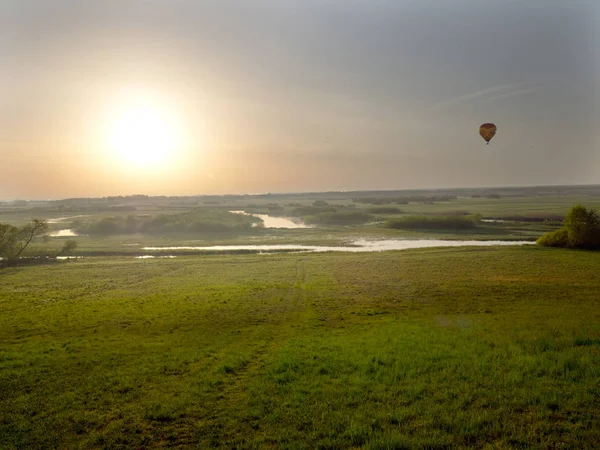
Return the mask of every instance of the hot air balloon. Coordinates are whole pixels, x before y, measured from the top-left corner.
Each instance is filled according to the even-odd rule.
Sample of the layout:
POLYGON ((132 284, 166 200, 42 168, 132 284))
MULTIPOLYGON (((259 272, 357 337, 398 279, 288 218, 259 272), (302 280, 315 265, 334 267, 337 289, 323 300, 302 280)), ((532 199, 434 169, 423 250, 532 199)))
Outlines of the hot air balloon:
POLYGON ((492 123, 485 123, 480 126, 479 131, 479 132, 481 136, 487 143, 487 145, 489 145, 489 141, 493 138, 496 133, 497 129, 495 125, 492 123))

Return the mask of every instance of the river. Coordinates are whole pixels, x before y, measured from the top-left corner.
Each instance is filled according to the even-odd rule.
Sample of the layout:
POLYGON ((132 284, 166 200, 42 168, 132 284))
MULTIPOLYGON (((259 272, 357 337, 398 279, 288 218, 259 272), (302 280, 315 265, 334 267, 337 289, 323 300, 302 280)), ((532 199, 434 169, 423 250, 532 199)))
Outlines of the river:
POLYGON ((312 228, 312 226, 304 223, 299 219, 293 218, 280 217, 276 217, 270 216, 266 214, 254 214, 248 213, 244 211, 230 211, 230 213, 248 215, 260 218, 263 222, 263 226, 266 228, 286 228, 290 229, 307 228, 312 228))
POLYGON ((240 245, 191 246, 142 247, 146 251, 163 251, 186 250, 209 251, 241 251, 274 252, 288 251, 293 252, 328 252, 332 251, 343 252, 379 252, 383 251, 438 247, 494 246, 525 245, 531 245, 536 243, 531 241, 492 241, 458 240, 416 239, 391 239, 370 241, 361 239, 351 242, 349 246, 331 246, 288 244, 240 245))

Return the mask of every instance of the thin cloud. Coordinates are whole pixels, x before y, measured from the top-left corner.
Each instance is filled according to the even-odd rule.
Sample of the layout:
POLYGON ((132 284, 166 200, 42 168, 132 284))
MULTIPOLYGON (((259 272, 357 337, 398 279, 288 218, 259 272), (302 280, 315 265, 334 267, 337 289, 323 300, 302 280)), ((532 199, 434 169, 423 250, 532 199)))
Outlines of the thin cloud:
POLYGON ((466 101, 477 99, 483 96, 497 92, 508 90, 513 90, 509 93, 516 92, 514 89, 523 86, 524 83, 514 83, 510 84, 497 86, 486 89, 461 96, 442 102, 436 104, 429 108, 431 110, 438 110, 453 106, 462 103, 466 101))
POLYGON ((538 91, 539 89, 533 87, 531 88, 521 89, 516 91, 503 94, 492 97, 486 100, 490 101, 520 95, 522 95, 538 91))

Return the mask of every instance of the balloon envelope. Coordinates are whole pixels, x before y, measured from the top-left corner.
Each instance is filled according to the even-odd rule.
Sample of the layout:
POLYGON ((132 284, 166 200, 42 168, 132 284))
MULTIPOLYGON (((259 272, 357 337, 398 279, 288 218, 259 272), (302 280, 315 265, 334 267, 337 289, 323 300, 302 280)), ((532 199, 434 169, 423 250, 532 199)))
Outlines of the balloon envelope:
POLYGON ((494 136, 496 134, 497 128, 493 123, 485 123, 480 126, 479 131, 482 138, 489 144, 489 142, 494 136))

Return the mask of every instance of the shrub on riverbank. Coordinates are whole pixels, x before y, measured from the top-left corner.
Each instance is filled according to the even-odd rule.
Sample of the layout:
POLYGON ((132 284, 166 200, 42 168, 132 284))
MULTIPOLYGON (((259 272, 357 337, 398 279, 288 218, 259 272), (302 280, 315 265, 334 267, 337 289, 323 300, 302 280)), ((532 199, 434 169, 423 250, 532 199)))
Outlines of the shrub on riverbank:
POLYGON ((166 232, 186 232, 211 233, 245 231, 262 224, 261 219, 249 215, 235 214, 227 211, 199 208, 189 212, 178 214, 161 214, 151 217, 138 217, 131 215, 127 217, 106 217, 96 221, 85 223, 79 223, 75 229, 79 234, 100 235, 106 235, 125 234, 143 232, 153 233, 166 232))
POLYGON ((384 224, 385 228, 400 229, 447 229, 456 230, 471 229, 476 227, 479 220, 479 216, 410 216, 404 218, 387 220, 384 224))
POLYGON ((386 205, 392 203, 400 204, 417 203, 421 203, 430 204, 438 202, 447 202, 458 199, 457 197, 452 195, 434 195, 430 196, 422 195, 417 195, 415 196, 389 197, 371 197, 353 198, 353 203, 359 203, 377 205, 386 205))
POLYGON ((326 225, 359 225, 374 220, 374 216, 370 214, 358 211, 341 211, 337 212, 325 212, 312 215, 305 218, 305 222, 309 224, 326 225))
POLYGON ((573 207, 565 218, 563 228, 543 235, 537 241, 537 243, 544 246, 569 248, 590 249, 600 249, 600 216, 596 210, 586 208, 580 205, 577 205, 573 207))
POLYGON ((374 207, 368 209, 369 212, 375 214, 401 214, 404 212, 402 209, 395 207, 374 207))

